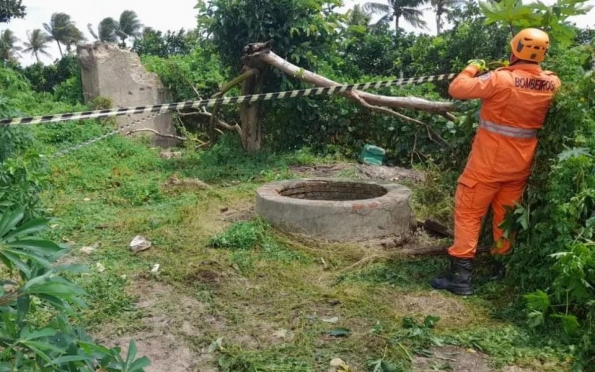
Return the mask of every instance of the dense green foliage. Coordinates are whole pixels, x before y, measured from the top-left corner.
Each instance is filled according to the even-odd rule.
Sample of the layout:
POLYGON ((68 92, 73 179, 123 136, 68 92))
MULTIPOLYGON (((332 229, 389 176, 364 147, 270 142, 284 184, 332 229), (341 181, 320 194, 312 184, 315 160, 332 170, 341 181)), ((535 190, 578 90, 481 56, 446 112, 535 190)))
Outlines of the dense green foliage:
MULTIPOLYGON (((0 346, 3 350, 0 360, 0 371, 96 371, 98 367, 106 371, 118 371, 141 372, 148 363, 146 358, 136 359, 136 349, 133 341, 126 359, 122 359, 120 348, 110 349, 95 343, 80 326, 70 320, 87 305, 79 298, 87 294, 71 279, 83 271, 83 267, 60 264, 58 260, 68 253, 68 248, 45 238, 51 221, 40 202, 40 192, 50 186, 48 182, 48 165, 46 160, 40 156, 40 152, 52 151, 57 146, 61 147, 103 133, 102 125, 89 121, 86 133, 81 134, 76 123, 67 126, 49 125, 37 128, 27 127, 3 127, 0 134, 0 253, 2 284, 0 288, 0 346)), ((5 117, 77 110, 83 107, 57 101, 65 97, 45 92, 35 92, 24 76, 10 69, 0 68, 0 80, 4 82, 0 89, 0 117, 5 117)))
POLYGON ((0 23, 10 22, 9 21, 14 18, 23 18, 26 14, 26 7, 22 3, 23 0, 3 0, 0 6, 0 23))

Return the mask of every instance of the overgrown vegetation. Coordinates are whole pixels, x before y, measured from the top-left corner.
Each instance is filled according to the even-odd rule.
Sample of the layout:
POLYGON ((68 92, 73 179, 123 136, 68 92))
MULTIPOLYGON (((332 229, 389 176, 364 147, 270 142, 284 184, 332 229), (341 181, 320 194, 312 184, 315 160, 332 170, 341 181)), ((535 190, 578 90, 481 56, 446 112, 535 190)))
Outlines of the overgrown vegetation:
MULTIPOLYGON (((257 110, 264 135, 262 152, 246 153, 236 133, 226 133, 204 150, 187 143, 179 157, 164 159, 143 140, 114 137, 57 160, 42 157, 113 130, 111 120, 0 128, 0 274, 4 285, 0 290, 0 371, 27 370, 50 371, 143 370, 148 359, 136 359, 134 341, 122 357, 120 348, 103 347, 84 332, 112 336, 143 331, 142 315, 149 310, 136 307, 131 288, 142 283, 166 286, 176 302, 197 301, 186 321, 204 327, 205 319, 220 319, 195 334, 184 334, 179 310, 160 305, 179 327, 168 331, 194 348, 210 350, 208 364, 224 371, 321 370, 338 354, 356 369, 379 372, 410 370, 419 358, 449 344, 488 353, 496 367, 515 364, 545 371, 590 371, 595 363, 595 157, 595 46, 592 31, 578 29, 566 22, 568 16, 581 13, 584 0, 561 0, 551 7, 508 0, 486 4, 461 2, 447 16, 453 27, 435 36, 392 30, 386 21, 371 26, 365 6, 345 15, 337 13, 338 0, 246 2, 215 0, 197 3, 197 30, 164 33, 142 26, 132 11, 100 23, 95 37, 104 41, 132 45, 147 68, 156 72, 178 101, 210 97, 242 71, 242 48, 248 43, 274 40, 274 52, 301 67, 346 83, 457 72, 473 57, 496 63, 506 58, 511 29, 530 26, 542 27, 551 34, 553 47, 544 67, 558 73, 563 83, 542 132, 534 170, 524 201, 509 215, 508 228, 519 232, 512 255, 506 258, 510 275, 502 284, 483 281, 479 258, 478 297, 465 302, 428 291, 427 281, 444 265, 440 259, 404 260, 382 253, 369 255, 354 247, 311 244, 278 233, 251 214, 252 194, 261 183, 295 176, 294 167, 355 159, 365 143, 386 147, 390 164, 417 168, 426 172, 426 183, 415 188, 416 213, 450 224, 457 176, 464 166, 477 121, 478 102, 460 102, 456 120, 411 110, 400 111, 427 124, 449 144, 439 141, 426 127, 370 111, 340 97, 312 97, 263 103, 257 110), (173 173, 209 183, 211 189, 171 189, 166 181, 173 173), (136 256, 125 249, 136 234, 150 235, 154 248, 136 256), (92 265, 87 272, 66 263, 74 253, 75 259, 92 265), (100 243, 90 256, 73 249, 100 243), (259 349, 237 335, 254 333, 259 349)), ((18 66, 17 37, 5 30, 0 41, 0 118, 78 111, 103 107, 105 102, 84 103, 79 69, 74 56, 68 55, 51 65, 18 66)), ((57 13, 45 29, 68 52, 81 36, 66 13, 57 13)), ((447 100, 447 82, 381 89, 378 93, 447 100)), ((302 88, 305 83, 268 68, 260 86, 266 92, 302 88)), ((198 115, 179 116, 187 132, 207 141, 208 123, 198 115)), ((0 16, 0 23, 25 14, 20 1, 12 1, 0 16)), ((231 124, 238 118, 238 107, 222 107, 218 117, 231 124)), ((227 94, 240 94, 236 87, 227 94)))

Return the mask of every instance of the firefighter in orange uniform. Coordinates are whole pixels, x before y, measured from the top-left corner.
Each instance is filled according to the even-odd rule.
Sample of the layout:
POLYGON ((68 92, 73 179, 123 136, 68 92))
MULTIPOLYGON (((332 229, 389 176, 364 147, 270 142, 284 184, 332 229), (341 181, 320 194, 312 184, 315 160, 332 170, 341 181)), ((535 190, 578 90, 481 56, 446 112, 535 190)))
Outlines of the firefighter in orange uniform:
POLYGON ((495 243, 492 254, 506 254, 510 249, 510 242, 503 237, 503 231, 498 227, 504 220, 506 206, 514 206, 515 202, 520 202, 529 176, 537 144, 537 132, 542 126, 554 95, 562 83, 554 73, 542 70, 539 63, 543 61, 549 47, 549 37, 544 31, 529 28, 519 32, 511 41, 512 52, 509 66, 475 77, 479 72, 485 70, 485 61, 473 60, 453 81, 449 88, 449 94, 456 99, 482 99, 482 104, 478 128, 465 169, 459 179, 455 199, 455 232, 454 243, 448 250, 450 258, 450 270, 444 275, 432 280, 431 284, 434 289, 446 290, 459 295, 473 295, 471 282, 472 262, 475 256, 482 220, 491 205, 494 214, 492 230, 495 243))

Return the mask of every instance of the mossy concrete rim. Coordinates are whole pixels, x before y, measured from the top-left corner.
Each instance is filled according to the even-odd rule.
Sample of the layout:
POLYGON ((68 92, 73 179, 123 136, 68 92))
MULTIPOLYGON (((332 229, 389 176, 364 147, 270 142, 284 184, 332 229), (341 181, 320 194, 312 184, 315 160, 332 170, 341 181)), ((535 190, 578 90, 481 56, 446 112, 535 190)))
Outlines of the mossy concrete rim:
POLYGON ((401 235, 410 231, 416 226, 416 220, 410 205, 411 190, 405 186, 393 183, 363 180, 328 178, 302 178, 272 182, 264 185, 257 190, 256 201, 256 212, 275 227, 283 231, 307 236, 314 238, 340 242, 369 240, 401 235), (361 196, 356 200, 325 200, 309 199, 305 194, 300 197, 281 195, 288 190, 300 188, 308 189, 308 185, 320 192, 326 187, 330 193, 342 194, 343 199, 348 195, 339 189, 349 186, 353 194, 361 196), (386 190, 381 196, 366 197, 363 193, 372 188, 386 190))

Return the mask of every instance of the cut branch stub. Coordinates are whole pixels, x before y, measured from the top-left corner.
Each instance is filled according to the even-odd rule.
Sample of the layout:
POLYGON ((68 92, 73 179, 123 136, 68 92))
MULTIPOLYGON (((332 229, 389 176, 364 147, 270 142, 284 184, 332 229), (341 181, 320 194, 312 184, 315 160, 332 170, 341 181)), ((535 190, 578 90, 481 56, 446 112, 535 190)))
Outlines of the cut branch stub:
MULTIPOLYGON (((212 96, 212 98, 221 98, 230 90, 235 86, 242 83, 243 81, 252 77, 258 74, 259 72, 258 70, 253 68, 249 68, 240 75, 224 85, 221 90, 212 96)), ((221 121, 217 117, 221 103, 216 103, 213 108, 212 114, 210 120, 209 132, 209 136, 213 142, 216 140, 216 132, 215 130, 218 125, 225 128, 225 125, 221 125, 221 121)), ((241 129, 237 132, 241 135, 241 129)), ((238 130, 239 128, 234 128, 234 130, 238 130)))

